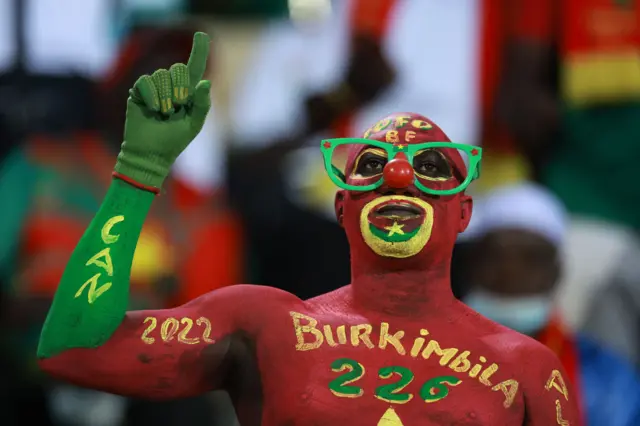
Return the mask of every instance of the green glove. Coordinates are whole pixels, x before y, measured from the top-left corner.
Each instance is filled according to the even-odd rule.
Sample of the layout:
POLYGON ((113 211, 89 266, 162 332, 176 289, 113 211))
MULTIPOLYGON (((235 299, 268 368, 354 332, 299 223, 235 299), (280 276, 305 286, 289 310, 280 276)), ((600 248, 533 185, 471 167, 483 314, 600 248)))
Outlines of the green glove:
POLYGON ((194 35, 193 47, 187 64, 173 64, 169 70, 159 69, 150 76, 144 75, 138 79, 130 93, 127 105, 124 139, 115 168, 116 173, 123 175, 144 186, 160 188, 175 160, 201 130, 210 107, 210 82, 202 79, 206 67, 210 40, 207 34, 199 32, 194 35))

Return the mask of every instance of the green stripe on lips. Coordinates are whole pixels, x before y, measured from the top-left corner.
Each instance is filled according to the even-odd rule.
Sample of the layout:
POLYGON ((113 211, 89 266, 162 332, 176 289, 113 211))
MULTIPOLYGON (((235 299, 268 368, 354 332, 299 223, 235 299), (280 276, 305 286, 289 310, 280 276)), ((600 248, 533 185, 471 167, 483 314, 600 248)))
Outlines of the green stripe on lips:
POLYGON ((387 242, 405 242, 411 239, 417 234, 421 227, 419 226, 409 232, 405 232, 401 229, 405 226, 396 221, 390 226, 384 228, 386 229, 380 229, 372 224, 370 222, 369 227, 373 235, 378 238, 387 242))

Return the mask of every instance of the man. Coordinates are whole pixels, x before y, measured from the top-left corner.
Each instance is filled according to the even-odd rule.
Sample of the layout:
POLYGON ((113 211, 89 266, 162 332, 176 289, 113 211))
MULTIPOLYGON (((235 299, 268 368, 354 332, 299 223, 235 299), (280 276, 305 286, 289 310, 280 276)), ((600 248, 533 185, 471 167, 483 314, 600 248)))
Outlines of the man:
POLYGON ((565 379, 574 384, 574 398, 578 401, 585 423, 591 426, 630 426, 640 424, 640 381, 628 363, 581 335, 574 335, 566 331, 553 309, 553 293, 561 271, 559 251, 565 240, 566 226, 564 206, 547 190, 534 184, 526 183, 499 189, 478 203, 478 216, 470 228, 477 239, 471 257, 474 261, 470 276, 476 286, 464 299, 467 304, 483 315, 517 331, 535 338, 555 352, 562 362, 568 375, 565 379))
POLYGON ((471 217, 472 201, 463 191, 477 173, 481 152, 475 147, 449 143, 446 135, 430 120, 415 114, 391 115, 373 126, 364 139, 322 141, 322 148, 329 177, 343 188, 336 196, 336 215, 351 245, 352 284, 307 301, 271 287, 239 285, 219 289, 175 309, 127 312, 129 267, 138 235, 152 201, 176 157, 200 131, 210 106, 209 81, 201 81, 209 48, 208 36, 197 32, 189 61, 138 79, 129 98, 124 140, 108 195, 68 263, 43 331, 39 348, 40 366, 52 375, 82 385, 121 394, 157 399, 182 398, 215 389, 228 390, 242 425, 292 425, 331 424, 426 425, 477 424, 541 426, 579 424, 573 391, 556 356, 541 344, 481 317, 454 298, 449 285, 450 258, 457 234, 465 229, 471 217), (469 155, 469 173, 457 148, 469 155), (347 154, 345 166, 331 160, 338 159, 347 154))

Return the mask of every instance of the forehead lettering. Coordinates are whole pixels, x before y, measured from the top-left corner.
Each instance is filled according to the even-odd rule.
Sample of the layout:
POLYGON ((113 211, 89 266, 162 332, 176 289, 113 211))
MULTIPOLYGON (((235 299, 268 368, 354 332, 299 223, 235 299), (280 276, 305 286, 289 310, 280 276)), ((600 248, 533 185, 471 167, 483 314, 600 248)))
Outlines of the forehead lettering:
POLYGON ((398 130, 399 129, 403 127, 410 122, 410 117, 406 116, 397 116, 395 122, 395 126, 398 130))
MULTIPOLYGON (((412 119, 411 116, 397 116, 394 118, 386 118, 378 122, 364 132, 363 137, 365 139, 370 137, 372 133, 377 133, 387 128, 391 125, 395 130, 390 130, 385 133, 385 140, 388 142, 398 142, 398 134, 397 130, 409 125, 414 129, 421 130, 429 130, 433 128, 433 125, 427 121, 419 119, 412 119)), ((409 142, 416 137, 416 132, 412 130, 407 130, 404 137, 405 142, 409 142)))
POLYGON ((422 130, 428 130, 432 128, 432 125, 429 123, 425 121, 416 119, 411 122, 411 125, 415 128, 422 130))
POLYGON ((388 127, 391 123, 392 122, 391 119, 387 118, 380 121, 373 126, 373 130, 374 132, 378 132, 388 127))
POLYGON ((385 137, 385 141, 391 143, 395 143, 399 142, 398 131, 396 130, 389 130, 388 132, 387 130, 385 137))

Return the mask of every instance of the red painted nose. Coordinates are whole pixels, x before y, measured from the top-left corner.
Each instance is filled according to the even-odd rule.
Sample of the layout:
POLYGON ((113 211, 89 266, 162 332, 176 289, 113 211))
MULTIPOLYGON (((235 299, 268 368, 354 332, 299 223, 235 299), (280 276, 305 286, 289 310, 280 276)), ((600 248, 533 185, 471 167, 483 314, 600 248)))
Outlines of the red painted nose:
POLYGON ((383 175, 384 181, 389 187, 398 189, 399 188, 405 188, 412 184, 414 179, 414 170, 404 154, 400 153, 393 159, 386 164, 383 170, 383 175))

